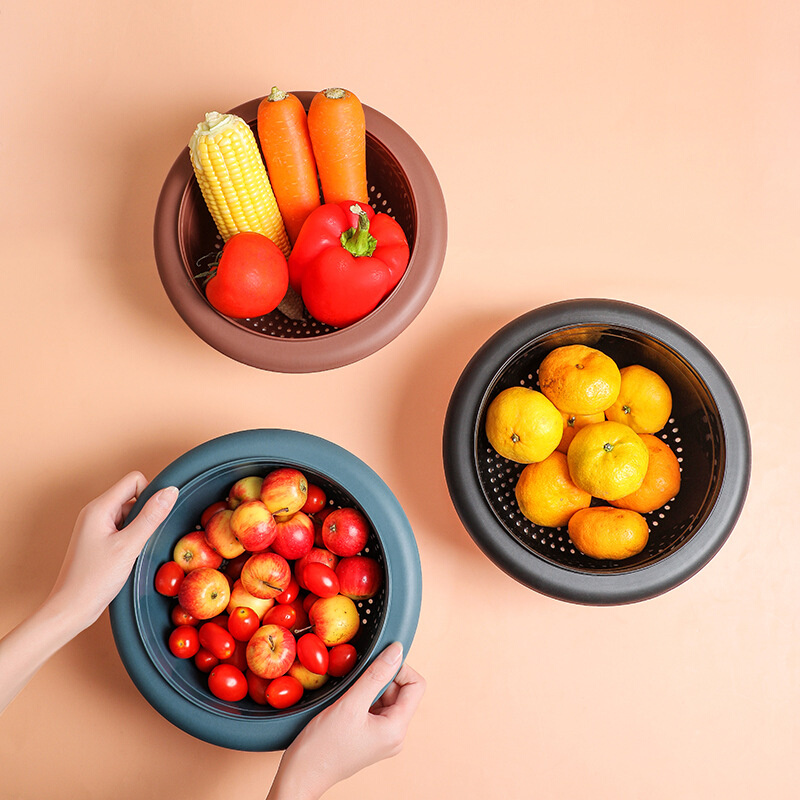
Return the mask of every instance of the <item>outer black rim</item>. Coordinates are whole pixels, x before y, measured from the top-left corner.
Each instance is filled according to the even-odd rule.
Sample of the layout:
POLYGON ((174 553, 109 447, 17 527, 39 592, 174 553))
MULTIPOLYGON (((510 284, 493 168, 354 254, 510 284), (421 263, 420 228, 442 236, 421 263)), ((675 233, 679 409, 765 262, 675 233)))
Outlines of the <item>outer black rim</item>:
POLYGON ((527 586, 554 598, 589 605, 611 605, 635 602, 657 596, 687 580, 709 562, 727 540, 741 512, 749 483, 751 458, 750 437, 744 410, 730 379, 716 359, 694 336, 672 321, 648 309, 614 300, 587 299, 558 302, 527 313, 503 327, 482 346, 465 368, 454 389, 446 415, 443 438, 443 460, 448 489, 455 508, 468 533, 487 556, 507 574, 527 586), (645 333, 672 348, 694 366, 705 382, 718 407, 725 439, 726 463, 720 491, 712 511, 697 532, 677 551, 657 563, 626 574, 588 574, 561 567, 536 556, 507 534, 485 502, 474 462, 476 427, 484 392, 506 361, 530 342, 556 329, 570 327, 577 323, 617 325, 645 333))

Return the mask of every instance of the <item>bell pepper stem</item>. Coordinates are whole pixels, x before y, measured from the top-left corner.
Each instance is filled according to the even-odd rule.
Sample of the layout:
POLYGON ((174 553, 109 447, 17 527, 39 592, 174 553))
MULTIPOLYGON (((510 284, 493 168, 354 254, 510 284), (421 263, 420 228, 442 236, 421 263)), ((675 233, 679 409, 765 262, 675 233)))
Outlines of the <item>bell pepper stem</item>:
POLYGON ((357 213, 359 217, 358 225, 350 228, 341 234, 340 240, 343 247, 355 257, 368 257, 373 254, 377 245, 377 239, 369 232, 369 219, 365 211, 359 206, 355 204, 349 208, 353 213, 357 213))

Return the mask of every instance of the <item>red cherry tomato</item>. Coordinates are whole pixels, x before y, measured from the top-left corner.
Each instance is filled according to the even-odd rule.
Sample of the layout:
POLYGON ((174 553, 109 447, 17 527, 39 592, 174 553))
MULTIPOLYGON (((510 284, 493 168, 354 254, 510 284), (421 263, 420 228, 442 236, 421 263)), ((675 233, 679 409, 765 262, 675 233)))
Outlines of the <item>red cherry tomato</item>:
POLYGON ((173 629, 169 637, 168 643, 170 651, 178 658, 185 659, 194 657, 200 648, 200 644, 197 629, 191 626, 185 625, 173 629))
POLYGON ((248 684, 248 693, 251 699, 258 704, 263 705, 267 705, 266 694, 266 690, 271 680, 263 678, 249 670, 245 673, 248 684))
POLYGON ((285 590, 275 598, 276 602, 280 604, 290 604, 299 596, 300 586, 296 578, 292 577, 289 584, 285 590))
POLYGON ((249 641, 253 633, 257 630, 260 625, 258 614, 252 608, 246 607, 237 607, 231 613, 228 620, 228 630, 237 641, 244 642, 249 641))
POLYGON ((247 645, 245 642, 237 641, 233 654, 228 658, 221 660, 221 663, 231 664, 237 667, 244 673, 247 668, 246 649, 247 645))
POLYGON ((230 664, 219 664, 209 673, 208 684, 210 692, 220 699, 228 701, 238 701, 244 698, 248 692, 248 683, 241 670, 230 664))
POLYGON ((178 593, 180 585, 186 573, 180 565, 174 561, 168 561, 160 566, 155 575, 155 585, 156 591, 165 596, 170 597, 176 597, 178 593))
POLYGON ((333 646, 329 652, 328 674, 334 677, 342 677, 347 674, 352 670, 356 663, 357 653, 355 647, 346 643, 333 646))
POLYGON ((303 601, 299 598, 289 605, 296 611, 296 619, 294 624, 290 629, 293 633, 304 628, 308 627, 309 623, 308 615, 307 614, 303 607, 303 601))
POLYGON ((307 594, 303 601, 303 610, 307 613, 316 601, 321 598, 314 594, 307 594))
POLYGON ((190 625, 195 626, 198 624, 199 620, 188 612, 181 606, 178 604, 173 606, 170 614, 171 620, 174 626, 178 627, 182 625, 190 625))
POLYGON ((320 511, 325 507, 327 500, 326 494, 319 486, 309 483, 307 487, 307 498, 305 503, 300 510, 307 514, 311 514, 320 511))
POLYGON ((295 625, 297 614, 296 610, 293 606, 286 604, 278 604, 269 608, 262 619, 262 625, 271 624, 279 625, 288 629, 295 625))
POLYGON ((235 649, 235 641, 230 632, 215 622, 206 622, 199 628, 199 641, 201 645, 221 660, 228 658, 232 655, 235 649))
POLYGON ((201 647, 196 654, 194 658, 196 667, 202 672, 209 673, 220 661, 221 660, 206 649, 201 647))
POLYGON ((328 671, 329 661, 329 654, 327 648, 319 637, 312 633, 306 633, 297 640, 297 657, 303 667, 315 674, 322 675, 328 671))
POLYGON ((303 688, 299 681, 292 676, 284 675, 271 681, 267 687, 266 692, 266 699, 268 704, 277 709, 282 709, 290 707, 299 701, 303 693, 303 688))
POLYGON ((222 510, 225 510, 229 507, 225 501, 217 501, 209 506, 201 513, 200 524, 203 529, 205 529, 208 522, 216 513, 222 510))
POLYGON ((319 597, 327 598, 332 597, 339 593, 339 581, 337 576, 332 568, 324 564, 318 562, 314 562, 306 565, 303 571, 303 579, 308 590, 319 597))

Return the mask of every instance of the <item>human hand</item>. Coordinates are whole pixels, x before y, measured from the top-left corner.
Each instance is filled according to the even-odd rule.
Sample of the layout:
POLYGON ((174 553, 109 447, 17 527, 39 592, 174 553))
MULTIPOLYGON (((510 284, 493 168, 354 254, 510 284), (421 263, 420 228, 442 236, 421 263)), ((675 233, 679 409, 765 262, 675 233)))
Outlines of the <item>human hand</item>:
POLYGON ((375 762, 398 754, 402 747, 410 721, 425 691, 425 680, 407 664, 400 666, 402 658, 402 644, 395 643, 387 647, 345 694, 311 721, 286 751, 268 799, 316 800, 333 785, 375 762), (384 694, 376 701, 376 695, 388 684, 384 694))
POLYGON ((88 503, 79 513, 61 570, 47 602, 70 611, 79 629, 91 625, 115 597, 125 582, 139 553, 156 528, 165 520, 177 500, 178 490, 174 487, 164 488, 150 498, 136 517, 127 527, 122 527, 136 500, 148 484, 141 472, 134 471, 125 476, 100 496, 88 503))

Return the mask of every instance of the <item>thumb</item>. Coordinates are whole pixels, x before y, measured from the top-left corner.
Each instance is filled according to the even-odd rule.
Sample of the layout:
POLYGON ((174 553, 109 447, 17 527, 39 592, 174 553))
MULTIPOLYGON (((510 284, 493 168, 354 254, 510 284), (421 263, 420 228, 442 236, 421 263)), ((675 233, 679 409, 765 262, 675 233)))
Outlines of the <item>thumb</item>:
POLYGON ((124 534, 138 553, 159 525, 165 520, 172 509, 178 497, 178 488, 170 486, 160 490, 148 500, 134 520, 124 528, 124 534))
POLYGON ((355 697, 367 709, 372 706, 378 696, 389 683, 393 680, 399 669, 402 661, 403 647, 400 642, 394 642, 387 647, 372 663, 351 688, 348 693, 355 697))

